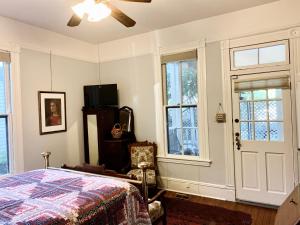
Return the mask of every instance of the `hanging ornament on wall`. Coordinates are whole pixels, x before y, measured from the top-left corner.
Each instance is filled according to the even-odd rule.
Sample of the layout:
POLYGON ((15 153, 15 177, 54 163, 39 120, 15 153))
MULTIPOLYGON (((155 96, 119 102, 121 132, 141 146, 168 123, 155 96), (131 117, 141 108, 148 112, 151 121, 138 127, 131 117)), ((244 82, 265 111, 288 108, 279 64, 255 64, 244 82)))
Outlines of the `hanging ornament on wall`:
POLYGON ((219 104, 216 115, 216 122, 221 123, 225 123, 226 121, 226 113, 224 111, 221 103, 219 103, 219 104))

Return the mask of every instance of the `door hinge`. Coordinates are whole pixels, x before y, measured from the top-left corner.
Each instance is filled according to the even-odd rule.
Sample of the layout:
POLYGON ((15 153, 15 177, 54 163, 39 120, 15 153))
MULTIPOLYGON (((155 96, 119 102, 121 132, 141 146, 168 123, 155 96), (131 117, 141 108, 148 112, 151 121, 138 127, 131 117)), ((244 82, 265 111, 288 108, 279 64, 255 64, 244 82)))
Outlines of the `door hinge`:
POLYGON ((238 75, 233 75, 232 74, 231 79, 234 80, 238 79, 238 75))

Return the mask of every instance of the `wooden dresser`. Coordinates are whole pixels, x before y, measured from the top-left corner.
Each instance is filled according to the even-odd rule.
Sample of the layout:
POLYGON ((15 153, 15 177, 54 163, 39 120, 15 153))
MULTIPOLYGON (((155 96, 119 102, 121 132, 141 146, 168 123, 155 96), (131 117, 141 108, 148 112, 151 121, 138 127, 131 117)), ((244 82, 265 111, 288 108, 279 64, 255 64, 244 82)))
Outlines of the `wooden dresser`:
POLYGON ((275 225, 300 225, 300 187, 298 184, 293 191, 279 208, 276 216, 275 225))

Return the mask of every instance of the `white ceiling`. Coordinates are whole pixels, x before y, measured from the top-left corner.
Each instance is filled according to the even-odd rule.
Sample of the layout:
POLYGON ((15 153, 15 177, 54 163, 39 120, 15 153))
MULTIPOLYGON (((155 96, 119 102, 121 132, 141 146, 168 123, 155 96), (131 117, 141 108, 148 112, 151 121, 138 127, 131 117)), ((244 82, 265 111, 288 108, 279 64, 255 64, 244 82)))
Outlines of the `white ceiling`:
POLYGON ((0 0, 0 15, 6 17, 63 34, 74 38, 93 43, 99 43, 117 39, 162 28, 222 14, 251 7, 276 1, 277 0, 152 0, 152 4, 124 2, 117 0, 110 0, 114 5, 118 7, 132 18, 138 22, 134 28, 126 28, 114 19, 110 17, 96 23, 91 23, 84 20, 79 27, 72 28, 65 26, 72 14, 71 6, 81 0, 0 0))

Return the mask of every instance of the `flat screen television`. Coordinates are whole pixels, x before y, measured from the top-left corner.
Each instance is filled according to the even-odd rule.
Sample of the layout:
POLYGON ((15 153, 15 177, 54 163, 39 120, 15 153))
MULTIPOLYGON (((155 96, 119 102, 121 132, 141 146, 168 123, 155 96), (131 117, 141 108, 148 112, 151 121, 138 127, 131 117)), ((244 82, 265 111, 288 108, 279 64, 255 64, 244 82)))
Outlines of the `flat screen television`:
POLYGON ((94 85, 84 86, 84 103, 85 107, 90 107, 94 108, 106 106, 118 106, 118 99, 117 84, 105 84, 103 85, 94 85))

